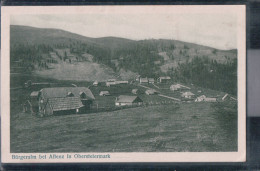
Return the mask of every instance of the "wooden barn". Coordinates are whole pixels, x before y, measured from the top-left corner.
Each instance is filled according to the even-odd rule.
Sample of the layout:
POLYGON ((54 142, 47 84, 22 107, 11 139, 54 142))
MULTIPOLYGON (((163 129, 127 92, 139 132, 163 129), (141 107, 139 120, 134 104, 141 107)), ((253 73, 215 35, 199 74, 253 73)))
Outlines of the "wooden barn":
POLYGON ((151 84, 155 83, 155 82, 154 78, 148 78, 148 82, 151 84))
POLYGON ((145 94, 150 95, 158 94, 159 93, 155 90, 153 89, 149 89, 145 91, 145 94))
POLYGON ((132 92, 134 94, 138 94, 139 92, 139 90, 137 89, 132 89, 131 93, 132 92))
POLYGON ((218 100, 216 98, 212 97, 207 97, 204 95, 200 96, 195 99, 195 102, 203 102, 201 101, 210 102, 215 102, 218 100))
POLYGON ((148 84, 149 80, 148 82, 148 78, 140 78, 139 80, 140 84, 148 84))
POLYGON ((116 85, 116 79, 108 79, 106 82, 106 86, 109 87, 112 85, 116 85))
POLYGON ((182 95, 181 96, 185 98, 190 99, 194 98, 195 95, 191 92, 189 91, 187 92, 182 93, 182 95))
POLYGON ((94 81, 93 84, 93 86, 98 86, 99 82, 98 81, 94 81))
POLYGON ((109 96, 110 95, 109 91, 100 91, 99 95, 102 96, 109 96))
POLYGON ((116 84, 128 84, 128 81, 123 80, 121 81, 116 81, 116 84))
POLYGON ((158 83, 169 83, 171 80, 172 79, 168 76, 161 76, 163 77, 159 77, 157 80, 158 83))
POLYGON ((89 110, 92 104, 95 99, 92 93, 88 88, 84 87, 57 87, 53 88, 46 88, 42 89, 39 93, 39 113, 42 115, 64 114, 69 114, 85 112, 85 111, 89 110))
POLYGON ((136 96, 120 95, 120 96, 116 98, 115 103, 116 106, 138 106, 143 104, 143 101, 137 96, 136 96))
POLYGON ((135 80, 135 81, 139 82, 140 80, 141 75, 140 77, 140 75, 136 75, 135 80))
POLYGON ((182 89, 180 88, 182 87, 178 84, 174 84, 170 86, 170 90, 175 91, 182 89))
POLYGON ((185 86, 181 84, 173 84, 170 86, 170 90, 174 91, 186 89, 192 89, 189 87, 185 86))

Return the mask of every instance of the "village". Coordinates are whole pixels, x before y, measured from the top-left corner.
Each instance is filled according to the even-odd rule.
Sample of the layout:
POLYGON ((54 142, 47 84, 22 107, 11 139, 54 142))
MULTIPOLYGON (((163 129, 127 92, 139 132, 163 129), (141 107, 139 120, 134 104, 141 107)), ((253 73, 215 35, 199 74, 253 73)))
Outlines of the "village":
POLYGON ((29 95, 26 101, 23 105, 23 111, 42 117, 52 115, 76 114, 95 113, 106 111, 113 111, 128 108, 161 105, 175 105, 181 103, 203 103, 201 102, 210 103, 219 102, 227 100, 231 100, 236 101, 236 98, 229 95, 229 94, 203 88, 199 88, 191 84, 189 86, 174 82, 169 76, 162 76, 156 79, 144 77, 138 75, 132 80, 125 80, 109 79, 105 82, 94 81, 87 86, 72 84, 68 87, 62 86, 57 88, 55 84, 41 83, 34 83, 29 79, 23 86, 28 89, 33 89, 29 95))
POLYGON ((113 152, 214 152, 237 151, 238 147, 237 138, 238 114, 237 109, 237 49, 222 50, 191 43, 167 39, 134 40, 117 37, 91 38, 60 30, 19 26, 10 26, 10 153, 48 153, 113 152))

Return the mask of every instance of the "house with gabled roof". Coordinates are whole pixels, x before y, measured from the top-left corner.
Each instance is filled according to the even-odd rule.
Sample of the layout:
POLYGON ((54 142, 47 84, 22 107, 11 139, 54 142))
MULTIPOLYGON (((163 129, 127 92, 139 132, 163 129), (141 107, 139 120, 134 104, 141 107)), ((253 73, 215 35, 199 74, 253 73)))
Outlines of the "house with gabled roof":
POLYGON ((159 94, 159 92, 158 92, 154 89, 147 89, 145 92, 145 94, 150 95, 159 94))
POLYGON ((99 95, 102 96, 110 96, 110 95, 109 91, 100 91, 99 95))
POLYGON ((93 82, 93 86, 98 86, 99 82, 97 80, 93 82))
POLYGON ((138 106, 143 104, 143 100, 141 99, 137 96, 121 95, 120 96, 116 98, 115 103, 116 106, 138 106))
POLYGON ((139 90, 137 89, 132 89, 131 93, 132 92, 134 94, 138 94, 139 92, 139 90))
POLYGON ((95 98, 89 88, 83 87, 54 87, 52 88, 46 88, 42 89, 39 93, 39 113, 42 115, 65 114, 71 113, 78 113, 87 111, 91 106, 95 98))
POLYGON ((185 98, 190 99, 194 97, 196 95, 189 91, 187 92, 182 93, 182 95, 181 96, 185 98))
POLYGON ((168 76, 162 76, 158 78, 157 81, 159 83, 167 83, 171 81, 171 78, 168 76))
POLYGON ((148 82, 149 82, 147 77, 145 78, 140 78, 139 80, 140 84, 148 84, 148 82))
POLYGON ((184 89, 192 89, 189 87, 185 86, 181 84, 173 84, 170 86, 170 90, 174 91, 184 89))
POLYGON ((202 95, 200 96, 195 99, 195 102, 200 102, 204 101, 207 102, 215 102, 218 100, 216 98, 212 97, 207 97, 204 95, 202 95))
POLYGON ((148 78, 148 82, 151 84, 155 83, 155 82, 154 78, 148 78))

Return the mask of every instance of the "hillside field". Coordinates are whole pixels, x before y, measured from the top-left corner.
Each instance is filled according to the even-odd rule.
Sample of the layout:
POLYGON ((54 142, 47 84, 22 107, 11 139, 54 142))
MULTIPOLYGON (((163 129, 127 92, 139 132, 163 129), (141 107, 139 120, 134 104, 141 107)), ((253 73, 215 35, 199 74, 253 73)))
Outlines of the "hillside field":
MULTIPOLYGON (((11 137, 11 152, 133 152, 156 152, 160 151, 164 152, 199 151, 237 151, 237 112, 228 113, 226 112, 216 113, 211 103, 207 103, 183 102, 177 105, 173 103, 161 105, 125 109, 108 112, 58 116, 40 118, 27 113, 22 113, 22 105, 25 101, 26 97, 33 91, 41 89, 36 87, 30 89, 22 88, 23 83, 30 79, 34 82, 49 82, 57 86, 71 86, 71 84, 75 84, 79 86, 90 86, 92 82, 82 81, 67 81, 47 79, 32 75, 24 75, 11 75, 11 125, 10 129, 11 137)), ((128 85, 112 86, 109 88, 102 85, 98 87, 91 86, 90 88, 95 96, 100 106, 114 105, 115 97, 121 94, 131 94, 131 90, 137 85, 128 85), (98 96, 99 90, 110 90, 111 96, 104 97, 98 96)), ((140 98, 147 102, 151 101, 156 102, 168 100, 158 96, 148 96, 143 93, 145 89, 138 87, 141 91, 140 98)), ((199 88, 203 92, 210 94, 222 93, 199 88)), ((162 89, 162 93, 166 93, 171 96, 169 91, 162 89)))
POLYGON ((24 113, 20 113, 11 121, 11 152, 159 152, 173 152, 226 151, 237 151, 237 114, 228 114, 214 113, 209 103, 182 103, 178 109, 173 105, 153 106, 128 109, 111 112, 104 112, 100 113, 75 115, 57 116, 42 118, 38 118, 24 113))

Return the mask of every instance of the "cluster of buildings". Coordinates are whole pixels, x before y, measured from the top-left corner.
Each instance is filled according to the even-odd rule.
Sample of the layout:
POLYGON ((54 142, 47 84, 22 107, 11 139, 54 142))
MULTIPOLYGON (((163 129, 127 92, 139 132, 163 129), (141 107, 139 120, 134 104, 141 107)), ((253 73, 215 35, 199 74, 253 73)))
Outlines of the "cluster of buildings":
MULTIPOLYGON (((85 87, 54 87, 50 88, 44 88, 39 91, 32 91, 28 99, 23 106, 25 112, 37 113, 41 116, 57 115, 62 114, 62 115, 67 114, 74 114, 85 113, 91 109, 94 102, 95 98, 90 89, 85 87)), ((143 102, 138 96, 134 95, 121 95, 115 98, 115 106, 139 106, 143 104, 143 102)), ((110 95, 108 91, 101 91, 99 94, 103 96, 110 95)))
MULTIPOLYGON (((202 95, 198 97, 196 97, 196 95, 190 91, 192 89, 189 87, 185 86, 181 84, 173 84, 170 86, 170 90, 173 91, 178 91, 182 90, 180 91, 187 90, 181 93, 181 97, 187 100, 194 100, 195 98, 195 102, 200 102, 204 101, 209 102, 216 102, 217 100, 217 98, 213 97, 207 97, 204 95, 202 95)), ((200 93, 202 92, 200 91, 199 91, 200 93)))
MULTIPOLYGON (((94 102, 95 98, 90 89, 85 87, 52 87, 46 88, 47 84, 45 83, 38 83, 45 85, 45 88, 43 88, 39 91, 35 91, 31 92, 29 99, 24 103, 24 111, 30 111, 33 113, 37 113, 42 116, 51 115, 63 114, 84 113, 91 109, 94 102)), ((181 84, 177 83, 170 85, 169 89, 173 92, 177 91, 180 95, 183 101, 208 102, 216 102, 218 98, 212 97, 206 97, 206 95, 202 95, 200 89, 198 92, 199 96, 191 92, 191 88, 181 84)), ((143 104, 143 100, 137 95, 140 94, 140 90, 136 88, 131 91, 132 95, 119 95, 115 100, 115 106, 139 106, 143 104)), ((119 81, 115 79, 110 79, 105 82, 105 85, 109 87, 112 85, 124 84, 128 84, 128 81, 119 81)), ((147 87, 144 93, 148 95, 160 94, 157 90, 147 87)), ((140 84, 143 83, 154 83, 155 80, 152 78, 143 78, 139 77, 140 84)), ((163 83, 167 83, 170 77, 158 77, 157 82, 163 83)), ((110 91, 104 90, 99 92, 98 96, 110 96, 110 91)), ((235 98, 227 94, 222 98, 222 102, 227 99, 231 99, 236 100, 235 98)), ((36 83, 32 83, 30 80, 25 83, 25 87, 29 87, 33 84, 38 84, 36 83)), ((94 81, 92 86, 97 86, 99 85, 98 81, 94 81)))
POLYGON ((136 75, 135 81, 139 82, 141 84, 154 84, 155 82, 160 83, 169 83, 171 80, 172 79, 168 76, 166 76, 158 77, 156 81, 155 80, 154 78, 142 77, 139 75, 137 77, 136 75))

